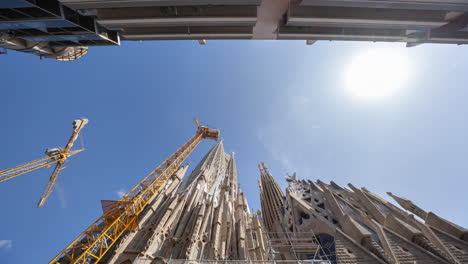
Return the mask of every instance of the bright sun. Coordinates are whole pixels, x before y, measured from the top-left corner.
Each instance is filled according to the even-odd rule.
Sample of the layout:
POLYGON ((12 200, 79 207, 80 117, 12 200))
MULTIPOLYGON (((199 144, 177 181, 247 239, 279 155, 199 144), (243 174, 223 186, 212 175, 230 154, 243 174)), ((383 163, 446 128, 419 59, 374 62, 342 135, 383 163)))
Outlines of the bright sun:
POLYGON ((346 87, 351 94, 362 99, 375 100, 395 95, 403 86, 407 79, 409 67, 407 59, 403 54, 387 49, 375 49, 360 54, 353 58, 346 72, 346 87))

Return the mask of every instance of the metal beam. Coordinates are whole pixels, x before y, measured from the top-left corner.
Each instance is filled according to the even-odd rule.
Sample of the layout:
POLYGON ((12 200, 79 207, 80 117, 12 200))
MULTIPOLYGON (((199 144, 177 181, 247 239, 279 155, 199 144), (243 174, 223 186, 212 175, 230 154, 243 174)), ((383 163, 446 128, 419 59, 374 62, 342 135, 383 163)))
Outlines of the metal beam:
POLYGON ((118 8, 139 7, 162 6, 190 6, 223 5, 227 5, 231 6, 236 5, 260 5, 261 0, 61 0, 61 2, 70 7, 74 9, 82 9, 105 8, 118 8))
POLYGON ((456 11, 468 11, 468 0, 399 0, 302 0, 301 5, 308 6, 306 5, 315 6, 330 6, 353 7, 376 8, 399 8, 403 9, 426 10, 433 10, 456 11))
POLYGON ((356 8, 320 6, 292 6, 288 11, 286 26, 323 26, 346 27, 365 27, 388 28, 422 29, 426 29, 443 26, 449 22, 446 19, 447 15, 447 11, 430 11, 395 9, 356 8))
POLYGON ((202 17, 198 18, 194 17, 181 17, 177 18, 154 18, 132 19, 133 18, 125 19, 118 19, 98 20, 97 22, 101 25, 111 28, 115 29, 119 28, 120 29, 128 27, 161 27, 184 26, 190 25, 191 26, 254 26, 256 22, 256 17, 202 17))
POLYGON ((135 27, 182 26, 192 25, 201 26, 213 26, 217 25, 221 26, 248 25, 254 26, 257 20, 257 8, 254 6, 200 6, 196 7, 190 6, 179 6, 175 7, 155 7, 133 8, 124 8, 98 9, 98 23, 104 26, 115 28, 135 27))
POLYGON ((133 40, 146 39, 144 40, 152 39, 156 40, 161 39, 196 39, 194 40, 203 39, 247 39, 252 38, 252 27, 242 26, 237 27, 169 27, 147 28, 126 28, 122 37, 126 39, 133 40))

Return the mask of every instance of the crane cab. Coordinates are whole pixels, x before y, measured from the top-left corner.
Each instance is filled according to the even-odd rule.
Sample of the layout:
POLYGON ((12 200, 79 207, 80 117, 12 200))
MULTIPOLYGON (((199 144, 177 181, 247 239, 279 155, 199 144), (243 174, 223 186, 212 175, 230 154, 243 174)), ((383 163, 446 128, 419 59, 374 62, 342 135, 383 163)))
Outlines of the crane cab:
POLYGON ((57 148, 47 148, 45 152, 46 155, 51 157, 61 153, 63 150, 63 148, 59 147, 55 147, 57 148))
POLYGON ((79 119, 75 120, 73 122, 73 129, 75 130, 81 126, 83 123, 83 126, 87 124, 88 123, 88 119, 84 118, 79 119))

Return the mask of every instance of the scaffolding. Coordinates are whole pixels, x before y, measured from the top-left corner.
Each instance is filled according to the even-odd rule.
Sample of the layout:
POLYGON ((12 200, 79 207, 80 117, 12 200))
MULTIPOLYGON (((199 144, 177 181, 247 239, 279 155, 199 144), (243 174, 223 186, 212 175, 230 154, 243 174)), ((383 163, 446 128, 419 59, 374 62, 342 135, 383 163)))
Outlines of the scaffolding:
POLYGON ((301 264, 328 264, 331 263, 326 261, 320 260, 262 260, 264 261, 256 260, 192 260, 176 259, 172 259, 169 261, 165 260, 161 260, 158 262, 154 262, 154 259, 150 258, 141 258, 134 264, 143 264, 152 263, 163 264, 167 263, 174 264, 294 264, 292 263, 301 264))
POLYGON ((298 262, 320 264, 336 264, 336 257, 334 241, 321 241, 320 236, 316 236, 313 232, 266 232, 267 237, 270 259, 275 260, 275 263, 288 263, 280 259, 286 257, 289 259, 295 259, 294 261, 298 262))
POLYGON ((167 263, 174 264, 290 264, 294 263, 303 264, 336 264, 336 258, 334 240, 330 240, 322 237, 320 235, 316 236, 313 232, 267 232, 263 234, 268 238, 267 246, 269 250, 269 260, 199 260, 177 259, 166 259, 158 257, 155 258, 148 256, 140 258, 133 264, 145 264, 152 263, 163 264, 167 263), (286 259, 281 259, 281 256, 286 257, 286 259))

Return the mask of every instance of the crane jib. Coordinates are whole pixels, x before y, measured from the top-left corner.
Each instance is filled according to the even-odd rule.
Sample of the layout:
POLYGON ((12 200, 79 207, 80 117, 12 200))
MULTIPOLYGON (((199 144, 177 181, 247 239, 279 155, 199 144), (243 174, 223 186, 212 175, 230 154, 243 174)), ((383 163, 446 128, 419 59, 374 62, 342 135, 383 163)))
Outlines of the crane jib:
POLYGON ((197 133, 185 143, 167 159, 142 180, 130 191, 118 201, 112 201, 102 216, 98 219, 73 241, 53 259, 48 264, 85 264, 98 263, 123 234, 129 231, 137 230, 138 226, 138 216, 146 207, 156 197, 172 175, 177 171, 184 161, 200 142, 205 138, 217 140, 219 136, 219 130, 213 130, 201 125, 196 120, 197 126, 197 133))
MULTIPOLYGON (((58 165, 63 164, 68 157, 73 155, 84 150, 83 148, 78 150, 71 150, 72 147, 83 127, 88 123, 88 119, 84 118, 77 119, 73 123, 73 131, 63 150, 60 148, 55 148, 56 152, 50 152, 46 151, 47 156, 43 158, 39 159, 4 170, 0 171, 0 182, 5 181, 29 172, 42 168, 47 168, 54 164, 58 165)), ((52 191, 51 185, 53 185, 52 179, 56 179, 58 175, 53 175, 58 173, 60 170, 60 168, 55 169, 51 176, 48 184, 46 190, 41 198, 43 201, 42 205, 50 194, 46 191, 52 191)))

